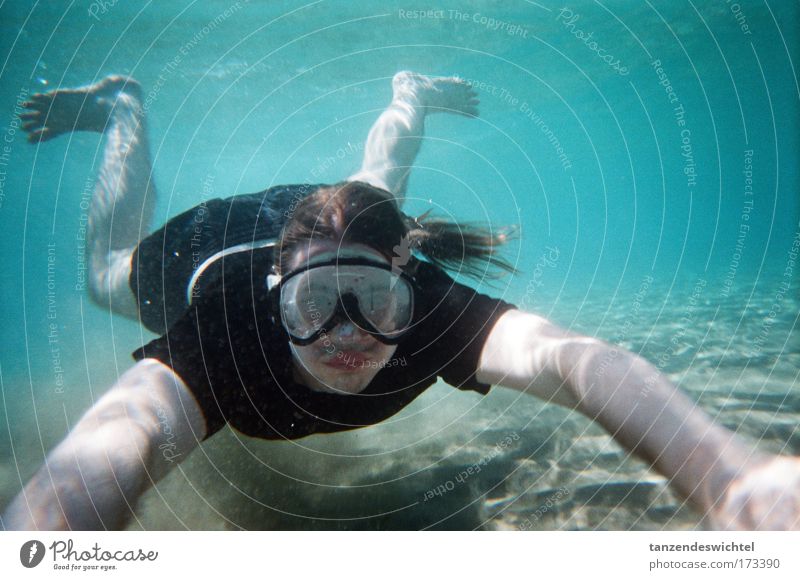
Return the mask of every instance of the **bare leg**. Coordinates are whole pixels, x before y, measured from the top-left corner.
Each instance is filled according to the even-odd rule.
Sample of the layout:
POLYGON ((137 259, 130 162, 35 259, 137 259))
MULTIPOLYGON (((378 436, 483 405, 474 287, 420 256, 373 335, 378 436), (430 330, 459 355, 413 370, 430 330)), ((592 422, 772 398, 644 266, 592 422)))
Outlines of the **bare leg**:
POLYGON ((478 100, 474 91, 466 82, 456 77, 431 77, 403 71, 393 77, 393 100, 373 126, 368 135, 363 163, 360 171, 348 178, 348 181, 363 181, 392 192, 396 197, 398 205, 402 206, 409 173, 419 150, 424 132, 424 118, 428 113, 445 112, 477 117, 478 100))
POLYGON ((138 317, 137 303, 129 287, 132 253, 144 233, 149 231, 155 200, 155 189, 151 179, 151 166, 139 85, 134 79, 118 76, 110 76, 93 85, 72 89, 59 89, 43 94, 36 94, 24 105, 29 111, 21 116, 31 142, 46 141, 64 133, 81 130, 104 133, 106 137, 103 160, 97 178, 89 215, 87 241, 89 293, 94 302, 133 319, 138 317))

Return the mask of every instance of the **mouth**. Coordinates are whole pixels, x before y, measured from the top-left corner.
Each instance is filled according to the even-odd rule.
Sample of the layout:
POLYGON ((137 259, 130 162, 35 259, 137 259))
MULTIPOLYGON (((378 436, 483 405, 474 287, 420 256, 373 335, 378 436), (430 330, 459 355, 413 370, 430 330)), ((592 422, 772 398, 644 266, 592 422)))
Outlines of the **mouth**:
POLYGON ((366 351, 352 350, 337 350, 336 354, 328 360, 324 362, 325 365, 335 369, 353 372, 361 370, 370 365, 371 358, 366 351))

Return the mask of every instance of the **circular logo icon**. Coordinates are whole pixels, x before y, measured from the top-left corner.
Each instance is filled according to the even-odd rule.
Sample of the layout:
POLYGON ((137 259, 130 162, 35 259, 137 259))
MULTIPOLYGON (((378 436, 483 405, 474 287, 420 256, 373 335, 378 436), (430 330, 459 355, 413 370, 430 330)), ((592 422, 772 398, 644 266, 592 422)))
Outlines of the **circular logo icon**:
POLYGON ((43 543, 37 540, 30 540, 23 544, 20 550, 20 560, 23 566, 27 568, 34 568, 42 561, 45 555, 45 547, 43 543))

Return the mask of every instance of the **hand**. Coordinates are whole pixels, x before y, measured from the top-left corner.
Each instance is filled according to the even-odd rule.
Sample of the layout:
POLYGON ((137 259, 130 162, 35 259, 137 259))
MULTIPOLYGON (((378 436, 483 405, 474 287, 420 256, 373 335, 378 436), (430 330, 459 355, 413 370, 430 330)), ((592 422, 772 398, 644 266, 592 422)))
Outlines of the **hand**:
POLYGON ((709 514, 713 528, 723 530, 800 530, 800 457, 773 456, 750 469, 731 483, 721 500, 709 514))

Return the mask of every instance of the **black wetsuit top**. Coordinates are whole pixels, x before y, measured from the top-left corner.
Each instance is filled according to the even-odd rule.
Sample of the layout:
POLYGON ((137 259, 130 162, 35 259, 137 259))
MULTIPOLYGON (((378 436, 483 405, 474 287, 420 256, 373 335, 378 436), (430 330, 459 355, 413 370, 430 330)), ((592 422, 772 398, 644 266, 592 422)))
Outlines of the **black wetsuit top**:
POLYGON ((141 323, 152 331, 161 334, 183 315, 189 305, 191 296, 202 293, 204 287, 211 286, 222 277, 223 268, 229 274, 244 272, 251 269, 250 275, 264 280, 272 263, 272 247, 263 243, 277 238, 284 224, 300 200, 320 187, 320 185, 303 184, 276 186, 261 192, 234 196, 226 199, 211 199, 171 219, 160 229, 140 242, 133 255, 130 286, 138 301, 141 323), (197 273, 201 273, 192 288, 187 288, 197 273))
MULTIPOLYGON (((455 282, 437 266, 412 258, 407 270, 422 290, 415 303, 417 324, 406 334, 391 359, 361 394, 347 395, 321 393, 294 382, 288 337, 279 320, 273 318, 265 282, 269 261, 256 251, 226 254, 213 262, 214 273, 187 294, 185 275, 179 296, 192 298, 162 336, 133 353, 136 359, 155 358, 172 368, 182 378, 197 399, 206 420, 208 437, 227 423, 244 434, 265 439, 294 439, 317 433, 329 433, 373 425, 397 413, 440 378, 459 389, 488 393, 489 386, 478 382, 475 376, 483 344, 497 319, 513 306, 455 282)), ((131 276, 132 288, 181 286, 172 281, 163 284, 145 280, 149 274, 140 272, 131 276)), ((169 224, 151 240, 142 242, 144 248, 160 245, 169 251, 170 230, 169 224)), ((254 196, 206 203, 220 211, 229 203, 228 216, 236 212, 236 204, 254 196)), ((259 221, 250 217, 244 228, 228 228, 221 231, 241 231, 258 233, 259 221)), ((165 301, 151 298, 148 306, 160 301, 162 321, 167 311, 179 310, 178 301, 166 308, 165 301)), ((261 201, 259 206, 274 217, 281 205, 261 201)), ((281 189, 284 201, 296 199, 289 186, 281 189)), ((242 246, 240 241, 225 247, 242 246)), ((269 191, 255 196, 269 197, 269 191)))

